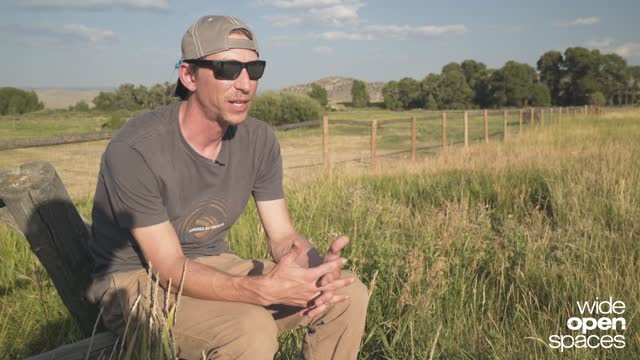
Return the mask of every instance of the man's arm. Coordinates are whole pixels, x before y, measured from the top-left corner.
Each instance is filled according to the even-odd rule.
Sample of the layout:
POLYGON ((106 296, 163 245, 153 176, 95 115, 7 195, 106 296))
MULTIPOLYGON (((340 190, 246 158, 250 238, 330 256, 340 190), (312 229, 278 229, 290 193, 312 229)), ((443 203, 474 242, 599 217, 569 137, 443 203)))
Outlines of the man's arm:
POLYGON ((161 284, 166 289, 170 278, 174 292, 178 287, 182 276, 183 268, 186 262, 186 270, 183 291, 184 295, 201 299, 243 302, 261 305, 284 304, 303 307, 323 291, 331 291, 340 287, 335 283, 318 287, 317 282, 324 274, 339 270, 347 260, 339 259, 311 269, 299 266, 294 260, 301 256, 302 248, 295 246, 280 257, 280 261, 270 273, 259 276, 238 276, 225 273, 208 266, 187 260, 182 251, 177 235, 170 222, 166 221, 159 224, 146 227, 131 229, 132 234, 139 245, 147 262, 151 263, 153 272, 158 273, 161 284))

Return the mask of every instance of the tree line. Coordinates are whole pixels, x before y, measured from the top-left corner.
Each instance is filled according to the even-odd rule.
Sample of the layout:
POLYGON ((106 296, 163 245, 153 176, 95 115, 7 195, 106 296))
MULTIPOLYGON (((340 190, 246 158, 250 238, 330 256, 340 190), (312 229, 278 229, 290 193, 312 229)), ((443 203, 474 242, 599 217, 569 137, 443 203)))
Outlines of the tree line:
POLYGON ((389 81, 383 88, 384 107, 395 110, 417 108, 434 109, 495 108, 501 107, 553 106, 593 105, 623 105, 639 103, 640 97, 640 66, 629 66, 623 58, 616 54, 603 54, 598 50, 590 50, 580 47, 565 49, 564 55, 558 51, 549 51, 543 54, 537 62, 537 70, 527 64, 509 61, 500 69, 491 69, 481 62, 469 59, 459 64, 454 62, 448 64, 443 67, 440 74, 430 74, 420 81, 407 77, 397 81, 389 81))
POLYGON ((39 110, 44 109, 44 104, 39 100, 35 91, 26 91, 12 87, 2 87, 0 90, 0 115, 17 115, 39 110))

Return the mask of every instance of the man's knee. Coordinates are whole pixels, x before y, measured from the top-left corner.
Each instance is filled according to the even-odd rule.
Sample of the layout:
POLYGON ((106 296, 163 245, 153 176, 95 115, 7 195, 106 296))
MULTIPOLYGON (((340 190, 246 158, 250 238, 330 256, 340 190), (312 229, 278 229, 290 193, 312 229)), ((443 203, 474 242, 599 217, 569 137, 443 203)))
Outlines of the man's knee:
POLYGON ((278 349, 278 329, 274 320, 270 313, 260 306, 247 305, 240 314, 235 314, 232 325, 225 329, 225 334, 221 334, 219 341, 213 342, 209 348, 208 358, 233 359, 272 359, 278 349))
POLYGON ((354 282, 350 285, 342 289, 339 293, 349 296, 349 299, 333 305, 329 311, 334 314, 332 317, 342 317, 346 322, 363 320, 365 319, 369 300, 369 292, 367 286, 362 283, 353 273, 343 273, 343 276, 350 277, 354 277, 354 282))

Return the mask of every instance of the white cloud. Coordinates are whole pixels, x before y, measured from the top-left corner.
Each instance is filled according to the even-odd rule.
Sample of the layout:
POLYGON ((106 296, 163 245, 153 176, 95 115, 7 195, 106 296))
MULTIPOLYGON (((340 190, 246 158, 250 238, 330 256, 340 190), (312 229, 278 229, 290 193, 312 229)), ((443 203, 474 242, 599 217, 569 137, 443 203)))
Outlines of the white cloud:
POLYGON ((609 38, 604 38, 602 39, 594 39, 587 42, 586 45, 591 48, 600 49, 608 49, 612 46, 614 42, 613 39, 609 38))
POLYGON ((569 23, 568 25, 573 26, 587 25, 591 25, 596 24, 600 22, 600 18, 596 17, 589 17, 587 18, 579 18, 569 23))
POLYGON ((350 33, 339 31, 335 31, 333 32, 327 32, 321 33, 315 36, 318 39, 326 40, 330 41, 345 40, 359 41, 372 40, 374 39, 372 35, 368 34, 350 33))
POLYGON ((333 48, 325 46, 317 46, 317 47, 312 48, 313 52, 324 55, 332 55, 334 50, 333 49, 333 48))
POLYGON ((358 9, 364 5, 358 3, 352 4, 344 4, 321 8, 312 8, 308 10, 306 16, 312 19, 323 23, 327 23, 339 26, 346 24, 357 24, 359 21, 358 9))
POLYGON ((365 27, 366 31, 383 36, 402 39, 406 38, 408 36, 440 36, 448 34, 461 34, 467 31, 466 26, 461 24, 453 24, 455 25, 435 26, 418 26, 414 27, 407 25, 370 25, 365 27))
POLYGON ((300 25, 303 21, 302 17, 289 16, 283 15, 277 15, 273 16, 265 16, 264 18, 271 23, 272 26, 277 27, 286 27, 300 25))
POLYGON ((605 38, 601 39, 594 39, 587 42, 586 46, 593 49, 597 49, 606 54, 609 53, 615 53, 628 60, 640 61, 640 43, 634 42, 625 43, 621 45, 617 45, 613 39, 609 38, 605 38))
POLYGON ((278 8, 282 8, 286 9, 291 8, 306 8, 326 6, 334 5, 342 3, 342 0, 261 0, 260 3, 266 5, 272 6, 278 8))
POLYGON ((627 43, 613 49, 615 53, 627 59, 640 60, 640 43, 627 43))
POLYGON ((7 32, 16 40, 33 47, 67 47, 77 45, 85 46, 90 45, 101 45, 114 43, 118 41, 118 37, 113 31, 105 29, 94 28, 79 24, 51 25, 44 24, 30 25, 4 25, 0 27, 0 31, 7 32))
POLYGON ((77 39, 78 40, 92 44, 104 43, 108 43, 117 40, 117 38, 114 32, 110 30, 106 30, 88 27, 84 25, 78 24, 68 24, 62 26, 62 28, 58 29, 57 32, 62 35, 66 35, 77 39))
POLYGON ((21 6, 37 8, 56 9, 101 9, 105 8, 118 7, 138 9, 142 9, 161 10, 169 8, 168 0, 18 0, 18 2, 21 6))

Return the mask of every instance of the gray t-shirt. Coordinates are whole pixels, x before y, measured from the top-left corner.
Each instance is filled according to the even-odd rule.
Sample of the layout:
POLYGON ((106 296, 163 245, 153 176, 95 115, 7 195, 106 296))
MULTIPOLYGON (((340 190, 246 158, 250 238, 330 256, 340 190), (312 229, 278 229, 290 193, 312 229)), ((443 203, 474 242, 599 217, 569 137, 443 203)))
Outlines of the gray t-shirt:
POLYGON ((216 160, 208 159, 200 155, 186 142, 179 128, 178 114, 180 101, 170 105, 139 116, 127 122, 108 145, 102 158, 92 214, 93 238, 90 249, 95 261, 94 283, 104 282, 109 273, 139 269, 146 266, 142 254, 130 232, 131 228, 151 226, 169 220, 176 231, 185 255, 190 258, 219 254, 228 251, 225 235, 244 209, 251 194, 257 202, 283 198, 282 177, 282 163, 279 144, 273 132, 264 122, 251 118, 236 126, 229 127, 223 139, 221 150, 216 160))

